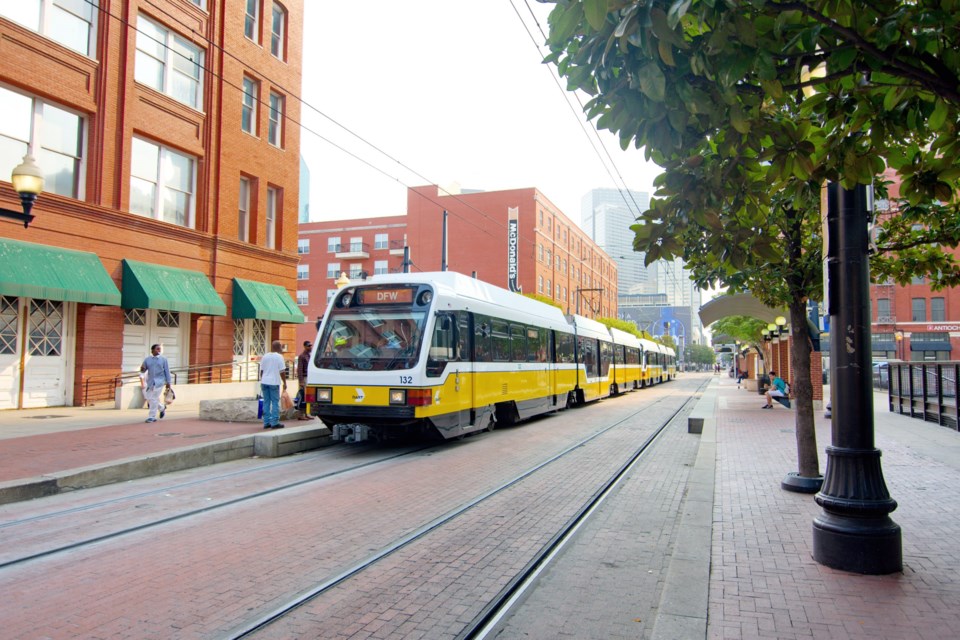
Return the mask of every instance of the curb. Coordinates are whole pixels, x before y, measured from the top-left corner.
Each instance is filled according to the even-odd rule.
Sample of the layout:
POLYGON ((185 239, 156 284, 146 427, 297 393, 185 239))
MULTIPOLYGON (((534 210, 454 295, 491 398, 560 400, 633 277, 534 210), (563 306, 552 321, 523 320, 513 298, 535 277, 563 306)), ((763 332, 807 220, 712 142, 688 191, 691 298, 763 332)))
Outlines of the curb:
POLYGON ((701 433, 696 460, 687 481, 686 494, 678 527, 678 534, 665 580, 651 634, 651 640, 672 640, 678 638, 706 638, 712 546, 712 538, 716 461, 716 421, 717 381, 713 381, 698 401, 688 419, 688 433, 701 433))
POLYGON ((138 479, 240 459, 256 457, 281 457, 334 444, 328 429, 324 426, 305 426, 266 433, 245 435, 217 441, 189 446, 158 453, 132 457, 31 478, 0 483, 0 505, 110 484, 138 479))

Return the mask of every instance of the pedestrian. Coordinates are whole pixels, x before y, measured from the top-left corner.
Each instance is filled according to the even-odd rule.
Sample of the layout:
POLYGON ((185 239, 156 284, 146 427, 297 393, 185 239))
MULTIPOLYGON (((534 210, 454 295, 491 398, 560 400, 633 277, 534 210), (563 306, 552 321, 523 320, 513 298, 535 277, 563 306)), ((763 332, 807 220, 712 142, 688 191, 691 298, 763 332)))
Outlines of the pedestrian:
POLYGON ((287 386, 286 381, 286 367, 282 354, 282 342, 274 339, 271 352, 264 355, 260 361, 260 370, 261 392, 263 403, 263 421, 264 429, 276 429, 283 428, 286 426, 279 422, 280 416, 280 399, 281 387, 285 391, 287 386))
POLYGON ((315 323, 316 330, 319 332, 320 329, 322 324, 322 316, 317 316, 315 323))
POLYGON ((156 422, 158 414, 160 419, 165 418, 166 406, 161 403, 161 394, 171 386, 171 376, 167 359, 162 354, 162 345, 154 343, 151 347, 151 355, 144 360, 141 366, 141 371, 145 376, 145 383, 143 389, 143 394, 148 404, 148 417, 144 422, 151 423, 156 422))
POLYGON ((766 404, 761 407, 764 409, 773 409, 772 401, 774 397, 787 397, 788 393, 788 388, 786 383, 783 379, 779 377, 775 371, 771 370, 769 374, 772 380, 771 384, 771 388, 767 390, 765 394, 766 398, 766 404))
POLYGON ((303 342, 303 351, 299 354, 297 362, 297 370, 298 388, 296 405, 298 412, 298 420, 309 420, 312 418, 307 413, 305 401, 305 389, 307 381, 307 375, 312 346, 312 342, 308 340, 303 342))

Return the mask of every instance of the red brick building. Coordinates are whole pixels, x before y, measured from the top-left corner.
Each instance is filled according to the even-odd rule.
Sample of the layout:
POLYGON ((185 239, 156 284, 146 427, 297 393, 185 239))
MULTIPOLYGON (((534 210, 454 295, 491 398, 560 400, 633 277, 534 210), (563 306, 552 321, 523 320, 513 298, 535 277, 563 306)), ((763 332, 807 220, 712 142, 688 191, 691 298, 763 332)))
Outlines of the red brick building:
POLYGON ((50 0, 0 4, 0 106, 5 117, 0 129, 0 208, 21 210, 8 176, 26 153, 34 156, 47 181, 28 230, 18 221, 0 218, 0 408, 71 405, 92 400, 89 390, 98 382, 135 369, 154 341, 162 343, 172 368, 229 364, 261 355, 273 337, 292 342, 295 323, 303 319, 291 295, 295 285, 299 162, 299 103, 294 97, 300 88, 303 0, 94 0, 70 4, 68 11, 50 0))
MULTIPOLYGON (((872 320, 873 357, 878 360, 930 361, 960 359, 960 293, 955 289, 933 290, 924 278, 914 278, 909 285, 898 285, 892 282, 872 284, 870 288, 872 320)), ((899 198, 899 181, 894 173, 888 172, 887 179, 892 180, 889 190, 891 204, 899 198)), ((943 248, 956 258, 960 258, 960 250, 943 248)))
MULTIPOLYGON (((452 192, 433 185, 408 189, 407 215, 354 221, 313 222, 300 225, 300 260, 297 299, 309 319, 321 316, 342 272, 352 280, 382 272, 397 272, 403 269, 404 242, 408 249, 411 271, 441 271, 442 265, 444 210, 447 222, 447 269, 467 274, 505 288, 510 288, 511 242, 511 220, 516 220, 515 284, 525 293, 535 293, 558 302, 565 312, 594 317, 616 317, 617 273, 615 262, 597 247, 582 230, 535 188, 482 192, 452 192)), ((315 336, 313 325, 300 328, 298 342, 315 336)))

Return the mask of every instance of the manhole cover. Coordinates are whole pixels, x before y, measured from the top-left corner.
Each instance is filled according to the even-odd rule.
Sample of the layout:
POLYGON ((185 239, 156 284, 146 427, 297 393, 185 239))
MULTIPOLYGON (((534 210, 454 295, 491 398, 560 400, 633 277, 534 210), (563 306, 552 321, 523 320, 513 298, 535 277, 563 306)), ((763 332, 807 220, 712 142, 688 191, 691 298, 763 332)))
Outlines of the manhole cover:
POLYGON ((44 415, 26 416, 27 418, 32 419, 47 419, 64 418, 69 416, 63 415, 54 415, 44 415))
POLYGON ((170 437, 182 435, 181 433, 174 432, 170 432, 168 433, 160 433, 156 434, 157 436, 162 437, 170 437))

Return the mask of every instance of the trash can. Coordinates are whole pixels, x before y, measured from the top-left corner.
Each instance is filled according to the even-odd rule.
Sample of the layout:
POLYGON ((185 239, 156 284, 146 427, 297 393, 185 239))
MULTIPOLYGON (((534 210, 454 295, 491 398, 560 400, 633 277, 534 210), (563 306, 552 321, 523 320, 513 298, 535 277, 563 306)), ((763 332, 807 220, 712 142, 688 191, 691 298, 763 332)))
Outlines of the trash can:
POLYGON ((767 389, 770 385, 771 381, 768 375, 765 373, 760 376, 758 383, 758 395, 765 395, 767 389))

